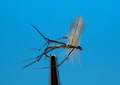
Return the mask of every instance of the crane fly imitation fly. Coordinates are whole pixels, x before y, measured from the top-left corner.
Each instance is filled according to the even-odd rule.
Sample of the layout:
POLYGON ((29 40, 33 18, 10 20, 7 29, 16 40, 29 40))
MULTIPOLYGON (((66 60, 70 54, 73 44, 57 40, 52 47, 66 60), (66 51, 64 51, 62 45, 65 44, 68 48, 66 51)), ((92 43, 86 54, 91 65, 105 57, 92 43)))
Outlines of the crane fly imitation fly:
MULTIPOLYGON (((57 65, 56 65, 57 67, 64 63, 69 57, 75 49, 83 50, 82 49, 82 47, 78 45, 79 41, 78 40, 82 33, 84 29, 84 24, 83 20, 81 16, 79 16, 74 20, 73 20, 70 27, 70 31, 68 35, 64 37, 59 38, 55 40, 47 38, 32 24, 31 24, 34 29, 40 34, 40 37, 41 35, 43 39, 46 40, 46 44, 45 42, 44 45, 39 49, 37 50, 40 51, 44 46, 45 48, 42 54, 39 55, 35 58, 27 59, 22 62, 33 59, 35 59, 34 61, 23 67, 24 68, 25 68, 39 61, 42 57, 43 56, 45 55, 48 59, 49 58, 51 57, 47 54, 50 52, 56 49, 60 48, 69 49, 69 52, 65 58, 66 59, 64 59, 57 65), (68 44, 60 40, 62 39, 67 39, 69 43, 68 44), (50 44, 52 43, 53 45, 50 44), (55 44, 57 45, 54 45, 55 44)), ((45 68, 51 68, 49 67, 42 67, 45 68)))

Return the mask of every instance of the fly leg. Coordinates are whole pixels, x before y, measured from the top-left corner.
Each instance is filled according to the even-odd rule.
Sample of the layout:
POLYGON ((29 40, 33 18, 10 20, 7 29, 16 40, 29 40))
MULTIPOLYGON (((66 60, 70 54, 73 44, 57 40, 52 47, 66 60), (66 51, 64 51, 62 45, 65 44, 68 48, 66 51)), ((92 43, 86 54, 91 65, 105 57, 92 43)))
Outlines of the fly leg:
POLYGON ((56 66, 58 67, 63 64, 67 59, 68 61, 68 58, 73 51, 74 49, 73 47, 72 49, 64 60, 63 60, 56 66))
MULTIPOLYGON (((74 49, 73 47, 72 49, 64 60, 61 61, 58 65, 54 66, 51 67, 58 67, 64 63, 68 58, 73 51, 74 49)), ((41 69, 52 68, 50 67, 42 67, 41 69)))

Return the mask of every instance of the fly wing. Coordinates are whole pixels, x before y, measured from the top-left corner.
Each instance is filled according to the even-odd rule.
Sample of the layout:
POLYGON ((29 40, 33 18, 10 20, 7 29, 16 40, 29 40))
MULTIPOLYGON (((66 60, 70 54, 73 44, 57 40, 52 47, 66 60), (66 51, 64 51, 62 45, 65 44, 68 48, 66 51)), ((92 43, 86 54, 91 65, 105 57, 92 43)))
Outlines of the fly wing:
POLYGON ((84 26, 83 28, 84 24, 83 20, 81 16, 78 16, 77 18, 72 21, 70 28, 70 32, 67 37, 69 41, 69 44, 74 46, 78 45, 78 40, 79 36, 81 36, 83 29, 84 31, 84 26))
POLYGON ((68 35, 75 36, 77 38, 79 38, 79 35, 80 37, 84 29, 84 22, 81 16, 79 16, 75 19, 73 19, 73 20, 70 27, 70 34, 68 35))

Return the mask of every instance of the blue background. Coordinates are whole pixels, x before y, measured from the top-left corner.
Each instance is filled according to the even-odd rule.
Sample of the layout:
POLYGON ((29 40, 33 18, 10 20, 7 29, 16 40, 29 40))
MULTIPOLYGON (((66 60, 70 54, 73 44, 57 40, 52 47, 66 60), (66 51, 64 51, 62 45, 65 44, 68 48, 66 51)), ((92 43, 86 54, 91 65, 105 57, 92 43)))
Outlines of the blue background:
MULTIPOLYGON (((81 46, 83 47, 83 51, 80 52, 80 63, 75 61, 75 65, 71 64, 68 59, 63 65, 59 67, 60 81, 62 85, 120 85, 120 1, 118 0, 1 0, 0 3, 0 85, 48 85, 49 81, 49 69, 41 70, 42 69, 36 70, 31 68, 47 66, 49 64, 49 59, 43 59, 38 63, 31 66, 23 70, 21 70, 23 66, 27 64, 28 62, 18 64, 16 63, 20 61, 28 58, 35 57, 42 52, 27 50, 25 49, 30 48, 39 48, 45 41, 39 35, 31 26, 29 23, 32 23, 39 28, 40 31, 46 36, 53 39, 66 35, 69 31, 70 23, 73 17, 80 15, 84 18, 85 24, 85 29, 82 35, 81 42, 81 46)), ((59 53, 62 51, 58 51, 59 53)), ((57 52, 54 54, 58 54, 57 52)))

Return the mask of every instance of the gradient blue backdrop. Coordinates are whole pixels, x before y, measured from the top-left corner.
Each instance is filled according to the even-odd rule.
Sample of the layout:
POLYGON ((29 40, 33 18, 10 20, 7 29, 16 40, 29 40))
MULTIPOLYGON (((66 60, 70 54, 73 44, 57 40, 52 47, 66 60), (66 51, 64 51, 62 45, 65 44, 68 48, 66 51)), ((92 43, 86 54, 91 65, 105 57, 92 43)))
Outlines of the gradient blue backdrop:
POLYGON ((71 20, 78 15, 80 15, 84 18, 85 22, 85 29, 82 36, 81 41, 81 46, 83 47, 83 51, 80 52, 80 66, 79 62, 75 62, 75 65, 72 65, 69 61, 65 63, 59 68, 60 80, 62 85, 120 85, 120 1, 118 0, 1 0, 0 3, 0 85, 48 85, 49 79, 49 69, 41 70, 42 69, 36 70, 32 69, 32 68, 45 66, 49 65, 49 60, 42 59, 39 63, 33 65, 28 68, 21 70, 23 66, 29 62, 18 64, 16 63, 27 58, 35 57, 42 52, 25 50, 28 48, 38 48, 45 42, 39 35, 31 26, 29 23, 32 23, 37 26, 42 33, 46 36, 50 38, 57 38, 61 36, 66 35, 69 30, 71 20))

